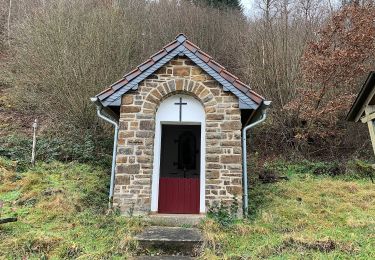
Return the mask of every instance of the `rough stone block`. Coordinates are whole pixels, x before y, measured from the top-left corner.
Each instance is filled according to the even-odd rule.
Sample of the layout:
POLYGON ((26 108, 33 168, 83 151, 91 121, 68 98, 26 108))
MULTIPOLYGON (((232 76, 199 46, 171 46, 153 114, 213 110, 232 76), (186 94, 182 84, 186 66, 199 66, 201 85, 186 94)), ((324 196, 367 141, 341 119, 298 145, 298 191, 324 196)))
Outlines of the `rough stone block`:
POLYGON ((136 113, 141 111, 141 107, 137 106, 124 105, 126 106, 121 106, 120 112, 123 113, 136 113))
POLYGON ((154 120, 143 120, 139 122, 141 123, 140 124, 139 129, 142 130, 154 130, 154 120))
POLYGON ((239 155, 221 155, 221 163, 228 164, 232 164, 236 163, 240 164, 241 162, 241 156, 239 155))
POLYGON ((183 80, 181 79, 179 79, 175 81, 176 86, 176 90, 178 90, 178 91, 183 89, 183 80))
POLYGON ((240 186, 226 186, 226 188, 227 192, 231 194, 236 196, 240 196, 242 193, 242 187, 240 186))
POLYGON ((177 66, 173 67, 173 76, 180 76, 184 77, 185 76, 189 76, 190 74, 190 67, 184 66, 177 66))
POLYGON ((115 185, 129 185, 130 183, 130 177, 126 175, 116 175, 115 180, 115 185))
POLYGON ((122 105, 128 105, 133 103, 133 95, 131 94, 125 94, 127 95, 123 95, 122 98, 122 105))
POLYGON ((224 131, 236 130, 241 129, 242 126, 241 121, 226 121, 222 123, 221 124, 221 129, 224 131))
POLYGON ((218 179, 220 176, 220 171, 216 170, 207 170, 206 174, 206 178, 209 179, 218 179))
POLYGON ((222 120, 224 119, 224 115, 222 114, 215 114, 211 113, 213 114, 207 114, 206 119, 209 120, 222 120))

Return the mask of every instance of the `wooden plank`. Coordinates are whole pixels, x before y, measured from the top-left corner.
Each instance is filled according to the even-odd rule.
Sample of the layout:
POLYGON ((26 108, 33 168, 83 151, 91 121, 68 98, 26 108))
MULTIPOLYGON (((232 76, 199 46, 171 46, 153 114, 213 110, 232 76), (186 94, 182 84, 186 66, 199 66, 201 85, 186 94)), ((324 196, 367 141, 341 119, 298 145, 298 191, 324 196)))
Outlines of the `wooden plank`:
POLYGON ((159 192, 158 213, 184 214, 199 214, 199 198, 200 193, 199 189, 200 185, 200 178, 160 178, 159 192))
MULTIPOLYGON (((375 134, 374 121, 372 120, 368 120, 370 121, 367 121, 369 132, 373 149, 375 155, 375 134)), ((366 116, 372 115, 370 114, 374 112, 374 107, 372 106, 367 106, 365 110, 366 116)))

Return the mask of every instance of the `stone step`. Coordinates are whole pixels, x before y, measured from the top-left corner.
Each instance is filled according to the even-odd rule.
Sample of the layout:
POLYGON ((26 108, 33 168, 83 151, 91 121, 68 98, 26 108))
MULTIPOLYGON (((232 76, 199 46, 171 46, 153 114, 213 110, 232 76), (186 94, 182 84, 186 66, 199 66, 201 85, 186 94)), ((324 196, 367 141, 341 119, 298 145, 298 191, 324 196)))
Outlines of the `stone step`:
POLYGON ((199 229, 195 228, 172 227, 158 226, 152 226, 147 228, 142 232, 134 237, 138 242, 140 248, 140 252, 148 252, 157 251, 161 254, 164 255, 168 254, 172 255, 187 256, 195 256, 198 254, 199 248, 203 240, 202 234, 199 229))
POLYGON ((204 215, 194 214, 153 214, 148 216, 148 220, 151 225, 163 226, 176 227, 187 226, 192 227, 197 226, 200 222, 205 216, 204 215))

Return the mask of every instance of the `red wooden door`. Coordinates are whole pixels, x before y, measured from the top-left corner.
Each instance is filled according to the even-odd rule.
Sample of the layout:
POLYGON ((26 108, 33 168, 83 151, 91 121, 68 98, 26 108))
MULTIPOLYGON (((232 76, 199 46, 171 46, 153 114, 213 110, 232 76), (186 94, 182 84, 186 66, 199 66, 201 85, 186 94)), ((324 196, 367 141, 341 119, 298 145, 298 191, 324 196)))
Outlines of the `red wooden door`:
POLYGON ((191 214, 199 214, 199 196, 200 178, 160 178, 159 185, 159 213, 191 214))
POLYGON ((160 171, 158 213, 183 214, 199 214, 200 182, 200 126, 194 125, 163 125, 162 128, 160 171))

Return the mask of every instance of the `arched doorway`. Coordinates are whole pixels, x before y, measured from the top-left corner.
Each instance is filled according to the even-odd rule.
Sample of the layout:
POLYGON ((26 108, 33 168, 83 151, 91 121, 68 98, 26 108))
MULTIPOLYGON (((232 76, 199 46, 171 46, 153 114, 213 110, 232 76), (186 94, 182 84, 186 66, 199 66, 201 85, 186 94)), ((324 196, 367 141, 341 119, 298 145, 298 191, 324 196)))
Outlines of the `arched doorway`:
POLYGON ((151 211, 154 212, 176 214, 196 214, 205 212, 205 112, 201 103, 193 97, 188 95, 177 94, 164 100, 160 105, 156 114, 156 121, 154 147, 154 157, 152 187, 152 192, 151 211))

